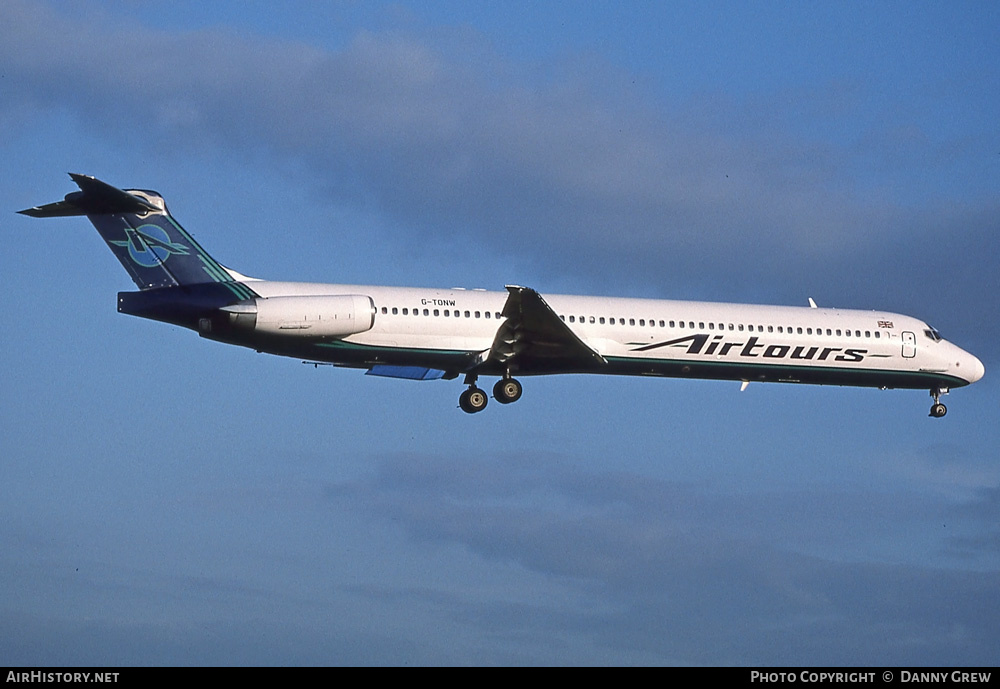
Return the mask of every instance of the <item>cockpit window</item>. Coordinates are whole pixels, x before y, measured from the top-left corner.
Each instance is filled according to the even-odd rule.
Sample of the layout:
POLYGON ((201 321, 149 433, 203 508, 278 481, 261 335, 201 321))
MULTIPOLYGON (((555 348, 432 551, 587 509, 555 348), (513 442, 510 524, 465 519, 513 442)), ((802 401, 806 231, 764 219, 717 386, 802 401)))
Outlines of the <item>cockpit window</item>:
POLYGON ((924 334, 934 342, 938 342, 942 339, 940 335, 937 330, 932 327, 928 327, 928 328, 924 330, 924 334))

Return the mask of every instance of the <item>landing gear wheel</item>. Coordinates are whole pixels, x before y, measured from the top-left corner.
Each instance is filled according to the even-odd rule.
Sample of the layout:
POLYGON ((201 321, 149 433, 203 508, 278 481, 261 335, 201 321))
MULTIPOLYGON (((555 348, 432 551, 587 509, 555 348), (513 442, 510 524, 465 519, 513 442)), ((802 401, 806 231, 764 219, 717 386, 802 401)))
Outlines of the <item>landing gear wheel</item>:
POLYGON ((476 386, 472 386, 460 395, 459 404, 461 409, 467 413, 472 414, 483 410, 487 406, 488 400, 487 394, 476 386))
POLYGON ((516 379, 510 378, 506 378, 498 381, 493 388, 493 395, 496 400, 503 404, 509 404, 515 402, 521 397, 523 390, 521 384, 516 379))
POLYGON ((934 403, 930 410, 930 416, 936 418, 944 417, 947 412, 946 406, 940 402, 941 395, 949 393, 947 388, 935 388, 930 390, 930 394, 934 401, 934 403))

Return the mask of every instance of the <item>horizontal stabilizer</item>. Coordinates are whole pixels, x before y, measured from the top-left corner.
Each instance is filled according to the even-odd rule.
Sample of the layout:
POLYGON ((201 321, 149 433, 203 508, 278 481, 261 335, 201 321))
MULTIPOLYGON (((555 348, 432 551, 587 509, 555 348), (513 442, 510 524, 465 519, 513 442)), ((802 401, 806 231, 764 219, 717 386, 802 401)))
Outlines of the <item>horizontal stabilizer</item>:
POLYGON ((89 176, 72 173, 69 175, 79 187, 81 191, 71 193, 65 196, 64 200, 19 211, 20 214, 41 218, 52 217, 130 213, 142 214, 158 210, 155 206, 136 196, 89 176))
POLYGON ((369 375, 416 380, 436 380, 444 377, 445 371, 437 369, 413 366, 375 365, 365 373, 369 375))

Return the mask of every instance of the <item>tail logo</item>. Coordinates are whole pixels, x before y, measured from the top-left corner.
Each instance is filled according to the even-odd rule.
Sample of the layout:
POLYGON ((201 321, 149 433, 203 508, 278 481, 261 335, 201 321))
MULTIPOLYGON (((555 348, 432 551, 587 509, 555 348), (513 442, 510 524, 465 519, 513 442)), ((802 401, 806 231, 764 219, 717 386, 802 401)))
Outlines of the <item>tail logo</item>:
POLYGON ((127 247, 129 256, 133 262, 142 267, 153 268, 165 262, 171 254, 189 255, 190 251, 189 247, 176 242, 171 242, 167 233, 163 228, 153 224, 144 224, 134 229, 126 228, 126 240, 114 240, 109 243, 122 247, 127 247))

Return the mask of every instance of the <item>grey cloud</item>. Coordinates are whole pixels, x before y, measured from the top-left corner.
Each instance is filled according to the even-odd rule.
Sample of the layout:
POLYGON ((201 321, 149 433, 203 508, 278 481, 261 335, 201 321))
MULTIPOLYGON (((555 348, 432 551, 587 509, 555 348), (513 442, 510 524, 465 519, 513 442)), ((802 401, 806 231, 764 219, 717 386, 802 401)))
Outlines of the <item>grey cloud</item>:
POLYGON ((879 523, 918 523, 926 506, 907 505, 875 495, 772 494, 744 496, 716 495, 690 486, 624 474, 590 474, 565 466, 552 456, 455 461, 424 455, 381 457, 373 479, 330 489, 330 499, 349 502, 405 528, 418 541, 460 544, 487 560, 520 565, 587 598, 589 612, 570 620, 557 604, 540 604, 503 614, 449 592, 451 615, 465 620, 488 619, 493 634, 523 626, 560 627, 564 633, 589 637, 602 653, 639 653, 647 662, 788 664, 807 658, 815 664, 952 664, 988 662, 996 638, 992 617, 979 602, 992 596, 993 573, 874 562, 832 561, 798 553, 786 543, 813 534, 825 540, 842 520, 843 538, 856 541, 857 530, 879 523))
POLYGON ((156 146, 177 150, 221 147, 239 154, 264 152, 306 166, 330 201, 373 208, 402 230, 398 242, 456 241, 471 248, 486 246, 525 269, 587 276, 588 290, 686 298, 802 303, 811 295, 825 305, 905 311, 932 321, 992 364, 999 339, 992 321, 981 317, 1000 308, 1000 292, 983 288, 1000 248, 996 203, 974 197, 918 198, 906 181, 931 169, 952 170, 975 155, 975 143, 935 134, 925 159, 954 156, 950 163, 925 161, 913 168, 928 132, 906 119, 870 126, 863 89, 844 82, 778 94, 785 104, 715 97, 656 103, 631 89, 625 75, 581 61, 541 75, 489 52, 484 39, 469 31, 433 31, 419 37, 399 31, 359 32, 339 50, 238 35, 215 29, 176 34, 113 20, 70 19, 40 5, 12 3, 0 10, 0 57, 6 77, 5 117, 33 107, 72 112, 105 136, 120 139, 139 150, 156 146), (844 144, 826 140, 825 132, 861 114, 858 134, 844 144), (883 176, 894 184, 872 184, 883 176))
POLYGON ((844 153, 801 136, 778 134, 772 125, 748 134, 733 115, 712 123, 700 119, 701 103, 654 107, 620 83, 625 78, 607 69, 592 77, 529 79, 486 51, 473 49, 467 33, 449 43, 442 31, 429 40, 392 32, 361 32, 339 52, 299 44, 241 37, 215 29, 173 34, 140 26, 66 18, 39 5, 7 4, 0 52, 9 80, 21 99, 76 112, 95 126, 173 146, 219 145, 269 150, 304 161, 346 194, 342 201, 358 203, 345 178, 359 181, 366 195, 404 224, 452 236, 469 231, 502 251, 562 266, 603 267, 608 257, 639 264, 651 275, 656 261, 669 263, 671 271, 693 276, 707 257, 748 278, 758 270, 779 270, 787 260, 837 260, 879 247, 879 238, 904 232, 895 201, 867 194, 853 185, 844 153), (752 269, 735 259, 748 256, 759 265, 752 269))
POLYGON ((954 507, 947 516, 956 518, 960 522, 969 519, 984 526, 972 533, 966 533, 960 528, 955 536, 949 538, 947 551, 950 556, 969 562, 971 566, 977 566, 986 554, 993 561, 1000 557, 1000 493, 1000 486, 979 488, 970 501, 954 507))

